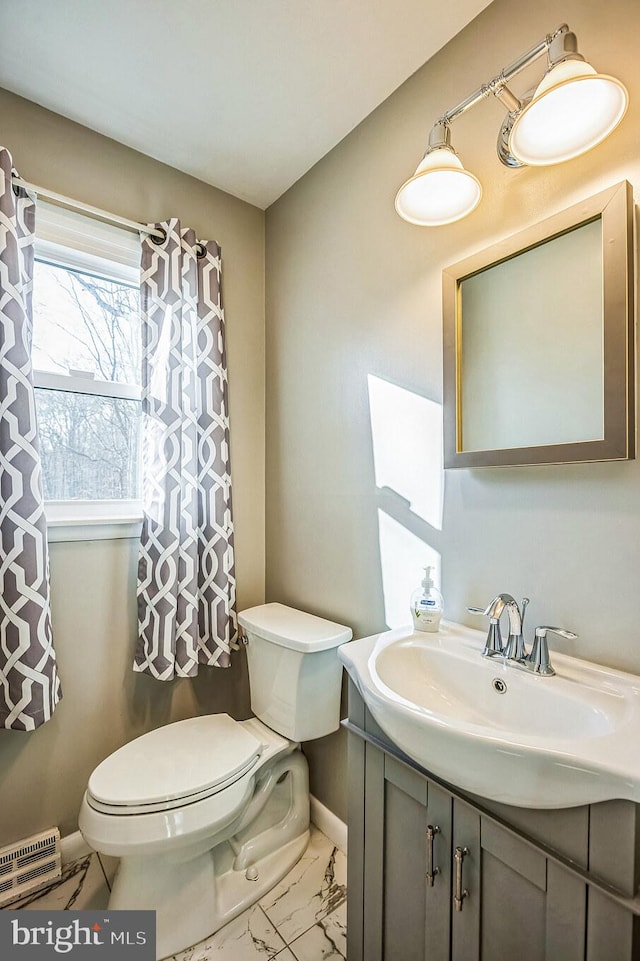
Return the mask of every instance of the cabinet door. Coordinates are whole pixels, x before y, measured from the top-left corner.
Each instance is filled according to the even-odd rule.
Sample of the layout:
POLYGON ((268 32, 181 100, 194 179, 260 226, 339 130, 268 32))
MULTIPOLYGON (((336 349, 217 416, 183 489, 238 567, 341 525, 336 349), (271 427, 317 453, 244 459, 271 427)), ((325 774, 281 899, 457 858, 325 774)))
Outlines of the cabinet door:
POLYGON ((582 881, 564 870, 533 847, 479 814, 467 804, 455 800, 453 820, 454 876, 453 880, 452 961, 495 961, 502 958, 516 958, 520 961, 581 961, 585 955, 586 887, 582 881))
POLYGON ((391 757, 367 746, 367 779, 365 869, 364 961, 448 961, 450 952, 450 895, 451 797, 424 777, 391 757))

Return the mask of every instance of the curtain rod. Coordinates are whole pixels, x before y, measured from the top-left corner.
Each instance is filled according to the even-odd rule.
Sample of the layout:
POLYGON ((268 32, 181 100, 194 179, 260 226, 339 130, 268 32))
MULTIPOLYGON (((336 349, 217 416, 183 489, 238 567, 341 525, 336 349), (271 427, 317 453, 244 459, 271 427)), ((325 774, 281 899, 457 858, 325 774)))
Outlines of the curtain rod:
POLYGON ((85 213, 91 216, 136 232, 164 239, 165 235, 163 231, 132 220, 127 219, 44 188, 38 186, 26 181, 19 177, 12 175, 13 184, 23 188, 56 203, 85 213))

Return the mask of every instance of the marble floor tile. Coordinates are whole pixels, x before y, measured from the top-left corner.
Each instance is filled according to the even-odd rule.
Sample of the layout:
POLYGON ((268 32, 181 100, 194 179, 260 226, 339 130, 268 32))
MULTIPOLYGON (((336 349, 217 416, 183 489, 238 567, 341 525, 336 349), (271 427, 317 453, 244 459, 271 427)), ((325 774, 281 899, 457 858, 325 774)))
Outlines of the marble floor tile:
POLYGON ((67 864, 63 868, 61 878, 46 888, 11 904, 6 907, 12 910, 22 909, 31 910, 97 910, 106 908, 109 896, 109 890, 97 854, 90 854, 85 857, 67 864))
POLYGON ((273 925, 257 904, 249 909, 208 938, 196 945, 172 957, 169 961, 269 961, 277 956, 283 961, 296 961, 293 956, 286 957, 286 944, 276 931, 273 925))
POLYGON ((297 961, 343 961, 346 957, 346 902, 343 902, 340 906, 295 940, 289 945, 297 961))
POLYGON ((346 856, 315 828, 313 828, 309 845, 300 860, 283 880, 258 902, 287 945, 316 924, 342 904, 346 897, 346 856))
POLYGON ((120 860, 119 858, 110 857, 110 856, 98 853, 97 856, 98 857, 109 888, 111 891, 113 884, 113 882, 120 860))

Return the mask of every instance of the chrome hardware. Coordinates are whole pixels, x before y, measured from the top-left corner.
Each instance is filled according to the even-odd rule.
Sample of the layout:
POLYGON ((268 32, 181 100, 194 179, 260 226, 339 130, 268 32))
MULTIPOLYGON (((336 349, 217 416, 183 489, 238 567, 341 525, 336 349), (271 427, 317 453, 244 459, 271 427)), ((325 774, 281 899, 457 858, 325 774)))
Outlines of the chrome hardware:
POLYGON ((494 678, 492 682, 492 686, 497 693, 502 694, 506 692, 507 688, 507 684, 503 679, 499 678, 494 678))
POLYGON ((489 616, 495 616, 499 618, 506 607, 509 620, 509 635, 502 652, 503 656, 510 660, 521 660, 525 655, 524 641, 522 634, 522 617, 517 602, 510 594, 499 594, 491 603, 487 611, 489 616))
POLYGON ((502 639, 499 618, 491 618, 485 646, 482 655, 486 657, 502 656, 503 650, 502 639))
MULTIPOLYGON (((510 660, 519 660, 525 657, 526 653, 522 633, 522 623, 523 617, 516 601, 510 594, 502 593, 494 598, 485 610, 473 607, 467 609, 470 613, 481 614, 490 618, 490 625, 485 646, 482 654, 489 657, 502 656, 510 660), (509 636, 503 647, 500 629, 499 620, 506 607, 509 619, 509 636)), ((523 601, 523 612, 530 600, 526 597, 523 601)))
POLYGON ((534 643, 531 652, 523 661, 523 666, 528 670, 538 675, 547 676, 551 676, 555 675, 555 671, 551 665, 550 661, 547 637, 547 632, 552 632, 566 639, 575 639, 579 636, 572 632, 557 627, 549 626, 541 626, 536 628, 534 643))
POLYGON ((245 632, 242 628, 239 628, 238 633, 238 637, 237 642, 239 646, 246 647, 249 643, 247 634, 245 632))
POLYGON ((470 853, 467 847, 456 846, 454 854, 455 868, 455 886, 454 903, 455 911, 459 912, 462 911, 464 899, 469 895, 468 889, 463 889, 462 873, 464 857, 470 853))
POLYGON ((440 833, 439 826, 428 825, 426 830, 427 848, 427 865, 426 878, 428 886, 433 887, 435 882, 436 875, 440 874, 440 869, 436 865, 434 868, 434 839, 436 834, 440 833))
POLYGON ((526 651, 523 633, 523 627, 526 610, 530 600, 526 597, 522 598, 521 609, 511 594, 501 593, 494 598, 486 609, 475 607, 467 607, 469 613, 490 617, 490 625, 482 656, 487 657, 501 656, 513 666, 530 672, 539 676, 552 676, 556 674, 550 662, 546 632, 555 633, 566 639, 576 639, 578 635, 567 630, 551 626, 541 626, 536 628, 533 646, 530 653, 526 651), (509 636, 503 646, 500 629, 500 617, 506 608, 509 619, 509 636))
MULTIPOLYGON (((490 617, 490 624, 484 648, 481 655, 485 657, 502 656, 503 651, 499 617, 490 617)), ((473 607, 467 607, 468 613, 485 616, 488 609, 473 607)))

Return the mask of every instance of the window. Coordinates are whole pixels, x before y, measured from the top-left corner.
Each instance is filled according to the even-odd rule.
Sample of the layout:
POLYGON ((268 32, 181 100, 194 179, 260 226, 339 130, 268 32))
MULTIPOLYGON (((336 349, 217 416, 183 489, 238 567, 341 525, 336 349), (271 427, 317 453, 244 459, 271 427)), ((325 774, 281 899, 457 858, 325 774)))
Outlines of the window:
POLYGON ((129 232, 40 202, 37 209, 33 304, 33 367, 46 511, 52 536, 65 539, 87 536, 127 536, 135 531, 124 531, 121 524, 131 525, 141 515, 139 454, 140 416, 139 238, 129 232))

